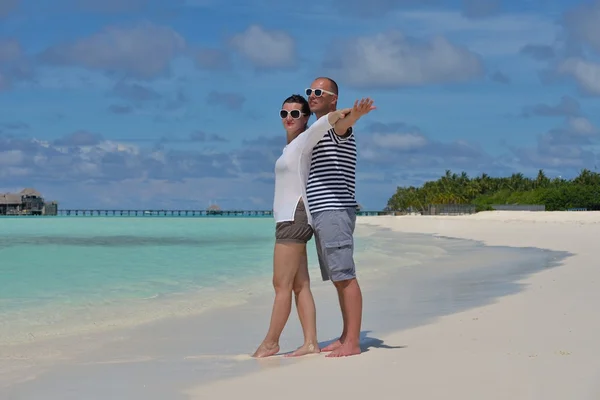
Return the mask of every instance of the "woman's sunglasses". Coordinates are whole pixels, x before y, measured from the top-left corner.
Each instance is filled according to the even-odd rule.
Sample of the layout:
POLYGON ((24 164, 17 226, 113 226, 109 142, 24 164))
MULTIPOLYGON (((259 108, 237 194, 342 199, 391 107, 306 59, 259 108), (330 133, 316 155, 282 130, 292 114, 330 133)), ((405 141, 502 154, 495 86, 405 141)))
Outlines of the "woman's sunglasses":
POLYGON ((307 88, 305 91, 306 95, 309 96, 314 93, 315 97, 320 97, 324 94, 322 93, 327 93, 331 95, 336 95, 333 92, 322 89, 317 89, 307 88))
POLYGON ((282 109, 280 112, 280 116, 283 120, 284 119, 288 117, 288 113, 293 119, 298 119, 302 116, 304 115, 301 111, 296 109, 291 111, 285 110, 282 109))

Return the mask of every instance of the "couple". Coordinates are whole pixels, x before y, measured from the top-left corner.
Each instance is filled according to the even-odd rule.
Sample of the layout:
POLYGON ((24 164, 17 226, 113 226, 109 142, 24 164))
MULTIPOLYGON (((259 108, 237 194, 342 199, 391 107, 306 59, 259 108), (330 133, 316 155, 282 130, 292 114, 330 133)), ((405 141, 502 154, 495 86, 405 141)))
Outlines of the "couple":
POLYGON ((267 357, 279 353, 279 339, 289 317, 293 292, 304 336, 304 344, 289 356, 300 356, 322 351, 331 353, 327 357, 339 357, 360 354, 359 339, 362 311, 362 294, 356 278, 353 254, 353 236, 356 216, 355 183, 356 147, 352 126, 364 115, 375 109, 372 99, 363 99, 355 102, 354 107, 337 110, 338 86, 331 78, 316 78, 306 93, 308 101, 302 95, 291 95, 283 103, 280 115, 287 134, 287 144, 275 165, 274 215, 276 223, 273 276, 275 295, 269 330, 253 357, 267 357), (316 327, 316 306, 310 289, 306 245, 314 233, 322 279, 332 281, 338 293, 343 320, 343 331, 338 340, 321 350, 318 345, 316 327), (318 120, 308 128, 308 121, 313 112, 318 120))

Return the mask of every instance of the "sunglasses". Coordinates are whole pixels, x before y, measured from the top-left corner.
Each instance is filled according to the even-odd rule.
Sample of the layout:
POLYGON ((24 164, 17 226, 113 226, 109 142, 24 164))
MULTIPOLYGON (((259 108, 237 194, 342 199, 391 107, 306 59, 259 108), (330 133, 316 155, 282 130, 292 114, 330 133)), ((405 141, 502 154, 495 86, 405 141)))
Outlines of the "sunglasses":
POLYGON ((336 95, 333 92, 322 89, 317 89, 307 88, 305 91, 306 95, 309 96, 314 93, 315 97, 320 97, 324 94, 322 93, 327 93, 331 95, 336 95))
POLYGON ((293 119, 299 119, 301 116, 306 115, 301 112, 301 111, 296 109, 291 111, 285 110, 282 109, 280 112, 280 117, 283 119, 287 118, 289 114, 293 119))

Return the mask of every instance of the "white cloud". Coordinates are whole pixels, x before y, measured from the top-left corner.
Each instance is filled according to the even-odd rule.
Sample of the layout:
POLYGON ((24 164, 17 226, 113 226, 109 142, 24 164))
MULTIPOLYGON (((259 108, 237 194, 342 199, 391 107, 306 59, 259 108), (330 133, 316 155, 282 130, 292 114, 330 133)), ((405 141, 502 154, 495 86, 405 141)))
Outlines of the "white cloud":
POLYGON ((13 181, 20 182, 15 173, 20 177, 27 176, 27 181, 45 184, 61 185, 65 183, 93 181, 98 184, 136 179, 153 179, 173 182, 185 179, 215 178, 228 179, 245 179, 248 183, 256 180, 272 182, 272 169, 280 150, 280 146, 255 146, 249 144, 237 149, 220 152, 206 152, 189 138, 189 146, 183 150, 170 149, 163 146, 144 147, 103 139, 101 135, 92 134, 85 131, 78 131, 52 141, 14 137, 0 137, 0 180, 7 184, 13 181))
POLYGON ((568 125, 570 129, 574 134, 583 136, 594 135, 598 133, 598 129, 588 119, 584 117, 573 117, 568 120, 568 125))
POLYGON ((172 181, 146 176, 107 182, 98 182, 93 180, 74 182, 65 182, 49 185, 41 183, 34 186, 46 198, 50 200, 58 200, 60 208, 82 208, 155 209, 205 209, 211 204, 217 204, 224 209, 262 209, 267 210, 272 208, 273 190, 273 184, 241 178, 190 177, 172 181))
POLYGON ((0 152, 0 165, 6 166, 10 166, 16 164, 18 164, 22 162, 24 158, 23 152, 19 150, 12 150, 8 151, 4 151, 0 152))
POLYGON ((430 139, 417 127, 401 123, 390 123, 386 124, 377 122, 370 125, 366 130, 365 134, 361 135, 359 150, 359 159, 364 172, 390 173, 404 168, 423 170, 455 168, 471 168, 484 165, 491 165, 493 158, 488 154, 477 144, 459 140, 443 142, 430 139))
POLYGON ((27 168, 23 167, 16 167, 8 166, 10 167, 3 168, 2 174, 10 176, 15 178, 24 177, 25 177, 31 174, 31 170, 27 168))
POLYGON ((572 76, 577 82, 579 87, 583 92, 594 95, 600 95, 600 64, 587 61, 580 58, 570 58, 563 61, 557 68, 558 73, 572 76))
POLYGON ((518 54, 521 48, 530 43, 544 43, 551 42, 557 35, 559 28, 552 20, 536 14, 522 13, 501 14, 483 19, 471 19, 466 17, 458 11, 402 11, 395 15, 400 26, 411 26, 411 32, 424 36, 443 35, 459 41, 473 51, 486 56, 504 56, 518 54))
POLYGON ((465 17, 461 13, 454 11, 411 11, 401 14, 405 18, 421 22, 423 26, 428 28, 430 33, 439 33, 443 32, 460 33, 486 31, 490 32, 503 33, 517 32, 522 33, 526 32, 534 34, 535 32, 548 34, 556 31, 556 26, 552 21, 538 14, 526 13, 515 13, 498 15, 492 18, 477 20, 473 20, 465 17))
POLYGON ((392 31, 369 37, 360 37, 356 39, 350 39, 343 43, 339 52, 330 53, 324 64, 331 69, 331 73, 339 77, 349 85, 360 87, 384 87, 422 85, 440 83, 463 82, 483 75, 484 68, 479 57, 467 49, 453 44, 443 37, 436 36, 427 41, 419 41, 412 39, 397 31, 392 31))
POLYGON ((277 30, 269 30, 257 25, 251 25, 247 30, 230 38, 230 45, 243 57, 259 69, 282 68, 289 68, 294 66, 297 60, 295 40, 286 32, 277 30))
POLYGON ((539 15, 527 14, 509 14, 499 15, 492 18, 479 20, 472 20, 465 17, 459 12, 455 11, 403 11, 397 13, 397 17, 403 21, 408 21, 417 22, 421 27, 423 34, 459 33, 463 33, 484 31, 500 33, 519 32, 533 32, 541 30, 546 33, 555 32, 556 28, 553 22, 539 15))
POLYGON ((564 19, 564 23, 567 30, 575 40, 579 41, 588 45, 597 52, 600 53, 600 0, 583 3, 576 6, 565 13, 564 19))
POLYGON ((549 131, 537 137, 537 145, 533 147, 521 147, 511 146, 512 151, 518 158, 518 164, 528 167, 538 168, 555 168, 560 169, 564 172, 569 169, 591 168, 600 158, 600 154, 595 144, 600 138, 599 131, 586 117, 578 116, 576 117, 568 117, 565 124, 549 131))
POLYGON ((42 54, 41 59, 51 64, 77 66, 104 71, 116 71, 138 78, 153 78, 165 74, 169 69, 171 60, 184 51, 186 47, 186 43, 183 37, 169 27, 160 26, 149 23, 142 23, 135 26, 129 27, 114 26, 108 27, 93 35, 68 43, 51 47, 42 54))
POLYGON ((388 134, 375 133, 373 136, 373 141, 375 145, 384 148, 403 150, 410 150, 425 147, 428 143, 427 138, 420 134, 410 133, 388 134))

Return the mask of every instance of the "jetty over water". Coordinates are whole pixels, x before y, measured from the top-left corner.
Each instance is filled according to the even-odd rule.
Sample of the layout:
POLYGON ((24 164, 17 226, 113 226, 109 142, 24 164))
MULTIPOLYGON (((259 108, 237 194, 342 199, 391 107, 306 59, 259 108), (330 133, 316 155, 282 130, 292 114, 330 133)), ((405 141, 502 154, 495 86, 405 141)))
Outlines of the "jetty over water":
MULTIPOLYGON (((273 210, 104 210, 68 209, 59 209, 57 215, 61 216, 78 217, 269 217, 273 216, 273 210)), ((393 212, 381 211, 358 211, 356 215, 393 215, 393 212)))
POLYGON ((221 216, 255 217, 256 216, 271 216, 273 211, 265 210, 177 210, 170 209, 148 210, 115 209, 58 209, 58 216, 126 216, 149 217, 198 217, 221 216))
MULTIPOLYGON (((122 209, 60 209, 56 212, 58 216, 115 216, 148 217, 271 217, 273 214, 272 210, 176 210, 170 209, 148 210, 122 209)), ((365 216, 388 215, 393 213, 381 211, 358 211, 357 215, 365 216)))

